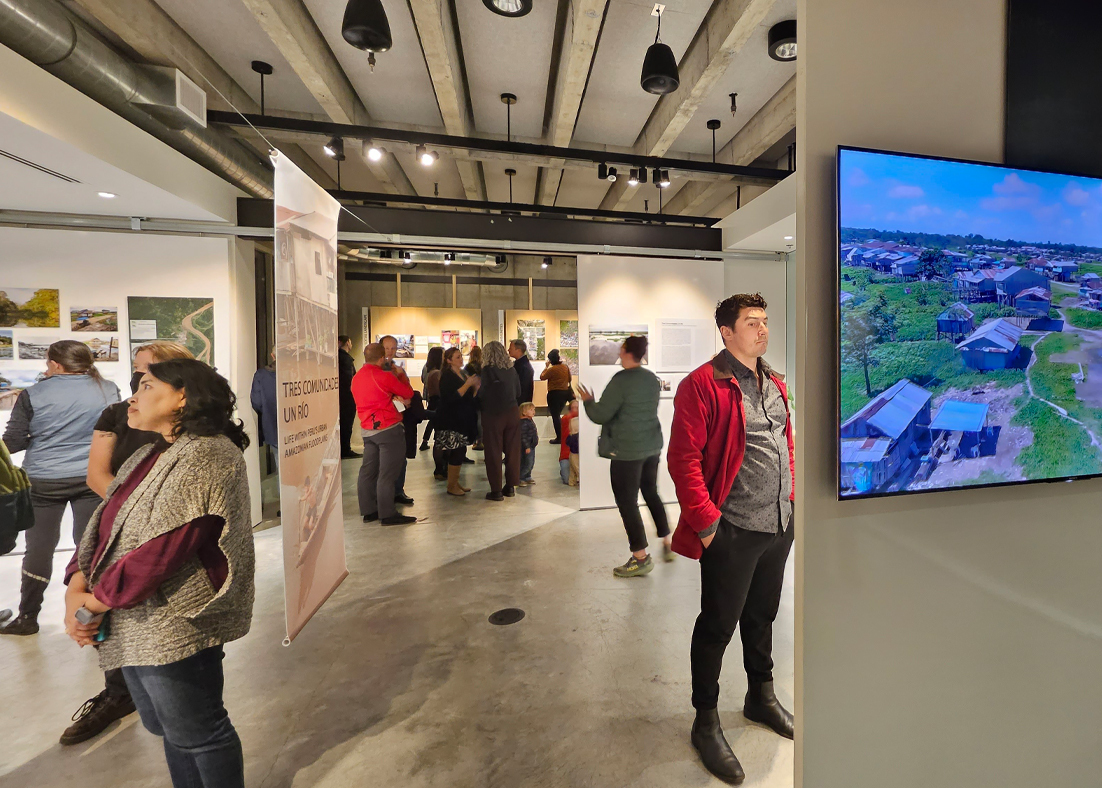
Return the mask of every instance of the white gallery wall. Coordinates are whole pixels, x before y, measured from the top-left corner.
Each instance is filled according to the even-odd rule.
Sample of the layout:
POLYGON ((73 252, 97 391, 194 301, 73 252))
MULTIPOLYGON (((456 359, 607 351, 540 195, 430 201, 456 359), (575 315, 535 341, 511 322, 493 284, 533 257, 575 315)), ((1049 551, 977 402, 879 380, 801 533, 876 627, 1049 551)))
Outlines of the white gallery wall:
POLYGON ((837 501, 837 267, 834 158, 839 144, 998 162, 1003 152, 1005 0, 918 0, 886 3, 881 0, 799 1, 800 43, 798 74, 798 174, 795 374, 800 421, 796 468, 797 786, 808 788, 953 788, 1099 785, 1102 761, 1102 480, 946 492, 864 501, 837 501), (874 57, 875 49, 889 41, 890 57, 874 57))
MULTIPOLYGON (((737 260, 717 261, 582 255, 578 259, 579 338, 579 381, 600 395, 612 376, 621 369, 619 365, 591 364, 590 343, 596 332, 617 327, 646 329, 650 345, 647 368, 671 385, 659 403, 659 416, 665 440, 668 444, 673 415, 673 399, 677 385, 691 369, 704 363, 723 347, 713 319, 717 302, 736 292, 761 292, 770 305, 770 348, 765 359, 779 371, 785 372, 786 281, 784 260, 737 260), (678 363, 681 353, 679 343, 689 329, 693 334, 690 365, 678 363), (673 344, 668 353, 662 346, 673 344)), ((579 438, 581 483, 580 502, 582 510, 616 506, 609 477, 609 461, 596 454, 600 427, 582 415, 579 438)), ((676 504, 675 488, 668 473, 663 449, 658 486, 664 502, 676 504)), ((536 363, 537 374, 543 369, 536 363)))
MULTIPOLYGON (((117 384, 123 397, 129 396, 131 375, 127 305, 128 296, 210 297, 214 300, 214 363, 220 373, 227 377, 239 399, 239 415, 245 423, 253 444, 246 454, 253 497, 254 523, 260 520, 259 472, 255 415, 249 403, 250 380, 256 369, 253 244, 226 238, 95 232, 0 227, 0 288, 47 288, 59 290, 61 328, 13 328, 16 345, 21 335, 53 339, 119 338, 119 362, 96 362, 102 374, 117 384), (71 332, 69 307, 97 307, 118 307, 118 333, 71 332)), ((0 375, 5 370, 45 369, 45 360, 0 360, 0 375)), ((0 411, 0 432, 6 424, 11 411, 0 411)))

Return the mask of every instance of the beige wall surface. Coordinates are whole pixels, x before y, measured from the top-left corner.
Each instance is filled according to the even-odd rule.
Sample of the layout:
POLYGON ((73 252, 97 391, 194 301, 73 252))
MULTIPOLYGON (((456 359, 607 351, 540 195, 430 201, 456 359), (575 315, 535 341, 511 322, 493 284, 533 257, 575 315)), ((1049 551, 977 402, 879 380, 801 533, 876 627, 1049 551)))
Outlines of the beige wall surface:
POLYGON ((830 0, 799 0, 800 37, 798 135, 799 165, 795 375, 802 422, 797 434, 797 666, 797 784, 811 788, 1098 786, 1102 769, 1102 589, 1102 480, 940 493, 867 501, 837 502, 835 155, 839 143, 999 162, 1003 143, 1005 0, 830 0))
MULTIPOLYGON (((578 320, 577 310, 506 310, 505 315, 505 343, 507 348, 510 340, 517 337, 517 320, 537 320, 541 319, 545 321, 545 348, 547 352, 560 347, 560 320, 578 320)), ((547 407, 547 383, 538 379, 546 366, 546 360, 532 360, 534 377, 533 402, 538 407, 547 407)))
MULTIPOLYGON (((412 334, 416 336, 435 336, 438 343, 443 330, 478 331, 478 343, 480 347, 486 343, 481 330, 481 311, 476 309, 425 308, 419 307, 370 307, 370 323, 371 335, 357 348, 353 334, 354 357, 358 368, 363 362, 363 346, 381 335, 412 334)), ((421 391, 420 373, 427 354, 415 353, 416 363, 409 368, 410 381, 415 390, 421 391)))

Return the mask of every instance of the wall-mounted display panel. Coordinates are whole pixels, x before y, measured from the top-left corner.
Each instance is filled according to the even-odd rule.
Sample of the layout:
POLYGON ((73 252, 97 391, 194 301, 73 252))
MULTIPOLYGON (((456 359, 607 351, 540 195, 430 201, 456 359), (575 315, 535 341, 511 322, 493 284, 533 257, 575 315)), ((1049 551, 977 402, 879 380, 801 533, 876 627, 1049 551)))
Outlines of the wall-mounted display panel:
MULTIPOLYGON (((480 333, 482 314, 480 309, 466 309, 411 307, 364 307, 365 319, 370 329, 365 336, 370 336, 376 341, 384 335, 394 335, 399 341, 399 350, 396 358, 402 359, 411 384, 419 392, 422 386, 420 377, 429 349, 436 346, 461 348, 466 359, 472 346, 483 344, 480 333)), ((353 354, 358 368, 362 363, 362 349, 354 349, 353 354)))
POLYGON ((841 147, 838 156, 839 368, 839 496, 851 498, 1088 477, 1102 474, 1102 297, 1102 180, 1009 168, 993 165, 841 147))
POLYGON ((505 346, 513 339, 522 339, 526 344, 534 372, 533 402, 538 407, 545 407, 547 403, 547 383, 538 379, 546 366, 546 353, 558 348, 562 362, 568 366, 575 383, 579 372, 578 312, 573 310, 505 310, 505 346))

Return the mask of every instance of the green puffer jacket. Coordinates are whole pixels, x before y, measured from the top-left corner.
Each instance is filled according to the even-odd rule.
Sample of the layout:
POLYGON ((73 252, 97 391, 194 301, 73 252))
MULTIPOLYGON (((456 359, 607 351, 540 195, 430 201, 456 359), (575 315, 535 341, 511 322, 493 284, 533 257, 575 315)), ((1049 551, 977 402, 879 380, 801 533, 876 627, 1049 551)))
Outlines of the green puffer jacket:
POLYGON ((598 399, 584 403, 587 416, 594 422, 602 425, 598 448, 599 456, 615 460, 639 460, 659 454, 663 447, 663 436, 657 413, 660 396, 660 382, 653 373, 641 366, 616 372, 598 399))
POLYGON ((4 442, 0 439, 0 555, 4 555, 14 549, 19 531, 25 530, 34 525, 34 516, 30 498, 30 483, 26 473, 22 469, 15 466, 4 442))

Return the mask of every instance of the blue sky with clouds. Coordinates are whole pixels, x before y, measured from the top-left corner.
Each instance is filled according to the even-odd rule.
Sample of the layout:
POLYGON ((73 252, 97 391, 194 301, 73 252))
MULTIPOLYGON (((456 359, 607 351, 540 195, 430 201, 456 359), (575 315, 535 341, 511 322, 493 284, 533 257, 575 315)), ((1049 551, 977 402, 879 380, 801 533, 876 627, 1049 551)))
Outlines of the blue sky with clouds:
POLYGON ((976 233, 989 238, 1010 239, 1030 243, 1066 243, 1102 247, 1102 180, 1025 171, 991 166, 845 150, 840 152, 840 219, 842 227, 953 234, 976 233))

